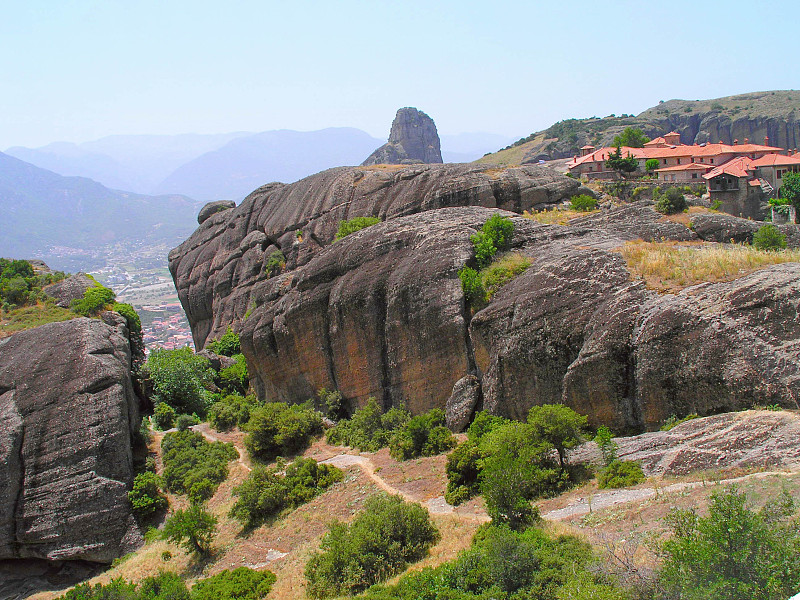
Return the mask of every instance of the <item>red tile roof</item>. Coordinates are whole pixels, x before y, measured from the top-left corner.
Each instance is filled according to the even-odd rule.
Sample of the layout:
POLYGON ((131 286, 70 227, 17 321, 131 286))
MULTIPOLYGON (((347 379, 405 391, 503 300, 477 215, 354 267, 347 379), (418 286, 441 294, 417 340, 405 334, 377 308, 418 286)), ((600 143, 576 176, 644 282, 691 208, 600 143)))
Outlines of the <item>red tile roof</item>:
POLYGON ((753 170, 752 164, 753 160, 747 157, 737 157, 703 175, 703 178, 708 180, 723 174, 728 174, 740 178, 750 177, 748 170, 753 170))
POLYGON ((710 164, 705 164, 691 163, 684 165, 679 165, 657 169, 656 168, 656 172, 672 172, 681 171, 704 170, 709 170, 715 167, 710 164))
POLYGON ((796 155, 790 156, 786 156, 778 154, 767 154, 753 161, 752 165, 753 167, 776 166, 783 166, 800 165, 800 158, 796 155))

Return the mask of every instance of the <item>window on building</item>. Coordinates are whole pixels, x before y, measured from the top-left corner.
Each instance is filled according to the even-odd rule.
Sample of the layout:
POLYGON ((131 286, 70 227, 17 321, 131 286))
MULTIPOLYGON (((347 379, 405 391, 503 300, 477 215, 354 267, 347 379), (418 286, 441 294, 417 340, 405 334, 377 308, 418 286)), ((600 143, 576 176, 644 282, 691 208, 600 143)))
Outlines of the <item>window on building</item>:
POLYGON ((692 179, 696 179, 698 178, 698 174, 696 173, 692 173, 691 177, 692 179))
POLYGON ((714 160, 712 157, 710 160, 710 164, 714 164, 714 160))
POLYGON ((676 164, 680 165, 681 163, 681 159, 679 158, 677 158, 677 162, 676 164))
POLYGON ((667 159, 663 159, 663 164, 666 165, 667 163, 667 159))

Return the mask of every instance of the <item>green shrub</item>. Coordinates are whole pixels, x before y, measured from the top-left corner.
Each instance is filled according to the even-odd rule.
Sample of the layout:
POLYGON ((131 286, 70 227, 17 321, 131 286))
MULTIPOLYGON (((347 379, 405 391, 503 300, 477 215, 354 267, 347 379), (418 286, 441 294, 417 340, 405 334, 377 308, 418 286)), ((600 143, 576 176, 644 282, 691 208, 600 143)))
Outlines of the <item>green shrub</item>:
POLYGON ((246 394, 249 384, 249 379, 246 361, 244 355, 240 353, 233 356, 236 361, 233 365, 220 370, 219 374, 220 386, 231 393, 246 394))
POLYGON ((623 461, 618 459, 614 459, 604 468, 600 472, 598 476, 598 485, 600 489, 629 487, 638 484, 646 479, 639 463, 632 461, 623 461))
POLYGON ((499 251, 507 250, 509 248, 514 229, 514 223, 507 217, 502 217, 501 215, 495 214, 486 221, 480 231, 470 237, 476 257, 476 261, 479 269, 482 269, 490 264, 495 254, 499 251))
POLYGON ((351 419, 338 422, 335 426, 327 431, 326 436, 328 443, 336 445, 346 445, 363 451, 374 452, 388 446, 392 435, 410 419, 410 414, 402 408, 392 407, 384 414, 380 408, 375 398, 369 397, 364 407, 356 410, 351 419))
POLYGON ((398 460, 406 460, 423 456, 434 456, 452 448, 456 445, 455 439, 445 425, 445 412, 441 409, 435 408, 423 414, 415 416, 408 420, 392 437, 389 444, 392 457, 398 460))
POLYGON ((663 195, 659 195, 658 199, 656 200, 655 192, 653 198, 655 201, 655 210, 665 214, 672 214, 684 211, 688 206, 681 190, 671 186, 663 195))
POLYGON ((305 574, 308 581, 307 592, 311 598, 324 598, 356 593, 384 580, 425 556, 429 548, 439 540, 438 532, 429 519, 427 511, 419 505, 404 502, 401 498, 381 493, 371 497, 366 501, 364 510, 349 524, 338 523, 331 526, 330 532, 323 538, 320 551, 312 556, 306 564, 305 574))
POLYGON ((146 519, 155 513, 167 507, 168 501, 161 491, 163 483, 160 477, 154 473, 146 471, 137 475, 134 479, 132 490, 127 494, 134 514, 140 519, 146 519))
POLYGON ((73 300, 69 307, 76 313, 87 317, 97 315, 98 313, 111 307, 115 300, 115 295, 112 290, 99 284, 94 285, 86 290, 82 299, 73 300))
POLYGON ((256 571, 246 567, 239 567, 232 570, 225 570, 211 577, 197 581, 192 588, 191 593, 192 600, 261 600, 269 593, 277 578, 271 571, 256 571))
POLYGON ((219 484, 226 479, 228 472, 228 462, 237 458, 239 453, 232 444, 220 442, 208 442, 200 433, 189 430, 173 433, 167 433, 161 443, 164 467, 163 476, 166 487, 172 492, 187 494, 193 502, 203 501, 211 497, 219 484))
POLYGON ((659 160, 654 158, 652 159, 648 159, 645 164, 645 168, 648 172, 652 172, 659 168, 659 160))
POLYGON ((445 499, 448 503, 455 506, 478 494, 480 490, 479 479, 481 460, 482 456, 476 444, 468 440, 458 445, 453 452, 448 455, 446 470, 448 481, 445 499))
POLYGON ((486 434, 511 421, 503 417, 492 415, 485 411, 479 411, 474 417, 472 422, 467 430, 468 440, 477 445, 486 434))
POLYGON ((153 423, 156 428, 162 430, 167 430, 173 428, 177 414, 171 406, 163 402, 159 402, 155 407, 153 417, 153 423))
POLYGON ((588 420, 587 416, 579 414, 563 404, 547 404, 539 406, 535 406, 530 409, 527 420, 533 428, 535 439, 547 442, 557 451, 562 470, 566 462, 566 450, 577 446, 583 439, 588 420))
POLYGON ((286 265, 286 257, 279 249, 270 254, 264 264, 264 270, 270 277, 274 277, 282 272, 286 265))
POLYGON ((604 464, 607 466, 617 458, 618 445, 613 439, 613 435, 610 429, 605 426, 601 426, 598 430, 594 440, 600 451, 604 464))
POLYGON ((663 543, 662 550, 665 557, 659 579, 669 596, 690 600, 737 600, 741 598, 757 600, 785 600, 800 590, 800 531, 794 518, 795 504, 788 493, 756 512, 746 507, 746 496, 735 488, 712 492, 708 517, 700 517, 692 510, 674 510, 668 519, 673 535, 663 543))
POLYGON ((644 147, 644 144, 650 141, 649 139, 640 128, 636 127, 628 126, 622 132, 613 138, 612 145, 616 147, 621 146, 636 148, 640 148, 644 147))
POLYGON ((486 298, 487 294, 482 282, 479 272, 469 267, 463 267, 458 273, 466 303, 475 308, 481 308, 486 302, 486 298))
POLYGON ((219 339, 208 342, 206 346, 213 352, 219 355, 231 357, 241 352, 239 335, 234 332, 230 326, 229 326, 224 334, 219 339))
POLYGON ((521 254, 517 253, 509 253, 499 259, 494 261, 480 272, 481 288, 485 290, 485 301, 489 301, 499 289, 525 271, 530 267, 530 260, 521 254))
POLYGON ((320 388, 317 393, 317 403, 318 409, 331 419, 340 419, 344 414, 345 409, 344 404, 344 400, 340 392, 336 390, 328 390, 324 388, 320 388))
POLYGON ((596 209, 598 200, 586 194, 582 194, 571 197, 570 208, 575 211, 588 212, 596 209))
POLYGON ((319 463, 313 459, 300 457, 296 459, 286 467, 284 480, 288 494, 287 499, 289 506, 296 507, 309 501, 337 482, 343 480, 343 471, 331 465, 319 463))
POLYGON ((190 594, 184 583, 177 574, 169 572, 163 572, 155 576, 145 578, 139 582, 138 586, 120 579, 115 579, 107 584, 97 584, 93 585, 89 583, 79 584, 62 596, 57 600, 190 600, 190 594))
POLYGON ((217 532, 217 518, 203 509, 200 505, 194 504, 185 510, 178 510, 171 514, 164 526, 164 537, 176 544, 181 545, 189 552, 202 556, 209 555, 211 544, 217 532))
POLYGON ((375 217, 357 217, 352 219, 340 221, 338 230, 333 241, 338 241, 351 234, 381 222, 380 219, 375 217))
POLYGON ((264 460, 273 460, 276 456, 295 454, 306 449, 315 435, 322 433, 322 415, 313 409, 298 405, 290 405, 283 403, 268 403, 252 411, 250 420, 246 426, 248 434, 244 441, 245 446, 252 457, 264 460))
POLYGON ((249 420, 251 415, 251 411, 258 406, 258 402, 255 396, 249 396, 243 397, 237 394, 230 394, 223 397, 218 401, 212 404, 208 411, 207 417, 210 425, 218 431, 228 431, 235 427, 244 427, 249 420))
POLYGON ((753 246, 759 250, 768 251, 784 249, 787 247, 786 236, 778 228, 771 224, 766 224, 759 228, 753 235, 753 246))
POLYGON ((195 425, 199 424, 199 419, 193 415, 183 414, 177 417, 175 423, 175 427, 180 431, 184 431, 195 425))
POLYGON ((675 415, 671 415, 660 428, 661 431, 668 431, 677 426, 687 421, 695 419, 700 417, 696 413, 692 413, 682 418, 679 418, 675 415))
POLYGON ((113 304, 113 310, 125 318, 128 330, 132 333, 141 333, 142 330, 140 317, 134 308, 131 304, 117 302, 113 304))
POLYGON ((156 399, 169 405, 179 413, 205 415, 210 395, 206 389, 213 384, 214 374, 209 365, 209 361, 203 357, 196 355, 189 347, 173 350, 156 349, 149 356, 142 369, 143 376, 151 381, 156 399))

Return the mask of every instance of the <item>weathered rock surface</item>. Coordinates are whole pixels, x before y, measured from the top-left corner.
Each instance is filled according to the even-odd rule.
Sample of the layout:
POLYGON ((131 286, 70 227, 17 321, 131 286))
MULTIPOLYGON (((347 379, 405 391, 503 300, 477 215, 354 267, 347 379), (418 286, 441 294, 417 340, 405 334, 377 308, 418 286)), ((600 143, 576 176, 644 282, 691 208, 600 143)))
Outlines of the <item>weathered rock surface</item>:
POLYGON ((56 299, 57 305, 63 308, 69 308, 72 301, 82 299, 86 290, 96 285, 96 282, 83 273, 77 273, 66 278, 58 282, 45 287, 43 291, 49 296, 56 299))
POLYGON ((272 280, 264 270, 264 262, 278 249, 285 255, 287 273, 305 264, 331 244, 341 220, 362 216, 374 216, 385 220, 451 206, 481 206, 519 212, 538 209, 559 203, 584 190, 579 183, 538 166, 504 169, 475 165, 417 165, 406 167, 364 167, 331 169, 289 185, 271 184, 259 188, 234 209, 211 215, 186 242, 170 253, 170 268, 192 328, 195 345, 201 349, 209 336, 218 337, 224 333, 228 325, 242 318, 252 306, 276 295, 291 278, 288 274, 272 280), (257 295, 253 287, 257 282, 259 286, 257 295))
POLYGON ((106 313, 103 320, 82 318, 40 326, 0 340, 0 559, 30 558, 108 562, 141 544, 141 537, 131 515, 127 495, 133 476, 131 437, 138 424, 138 407, 130 377, 130 351, 124 319, 115 313, 106 313))
POLYGON ((789 407, 800 393, 800 263, 774 266, 727 283, 697 285, 676 294, 659 295, 632 278, 617 248, 631 239, 697 240, 697 234, 682 224, 670 222, 644 201, 571 222, 569 226, 546 225, 512 214, 573 192, 561 178, 547 179, 538 171, 447 165, 393 169, 339 169, 287 186, 268 186, 252 194, 240 207, 212 217, 170 257, 170 265, 198 347, 234 323, 258 394, 271 400, 304 401, 320 388, 338 389, 354 408, 373 395, 386 407, 403 403, 413 412, 449 407, 453 425, 474 408, 522 419, 532 405, 560 401, 619 431, 651 429, 672 414, 710 413, 776 403, 789 407), (528 257, 532 266, 496 293, 489 305, 474 313, 465 304, 457 271, 474 256, 469 237, 499 208, 516 223, 511 249, 528 257), (369 215, 381 216, 385 220, 330 245, 339 219, 369 215), (287 271, 273 277, 263 272, 263 260, 278 248, 286 255, 287 271), (453 390, 470 375, 480 382, 477 399, 453 390))
MULTIPOLYGON (((764 226, 764 222, 754 221, 720 213, 719 213, 717 214, 697 214, 692 217, 692 227, 697 236, 704 240, 723 243, 752 243, 753 235, 760 228, 764 226)), ((800 247, 800 226, 787 224, 777 226, 779 230, 787 236, 787 246, 793 248, 800 247)))
POLYGON ((236 206, 235 202, 231 200, 220 200, 206 203, 198 214, 197 221, 198 219, 198 224, 203 224, 207 219, 213 215, 223 211, 228 210, 236 206))
POLYGON ((411 164, 415 163, 434 164, 443 162, 441 153, 439 136, 434 121, 427 114, 414 108, 408 107, 399 109, 392 124, 388 142, 373 152, 361 165, 366 166, 384 164, 411 164))
POLYGON ((467 428, 470 423, 475 410, 479 404, 481 397, 481 386, 480 381, 475 375, 467 375, 456 382, 451 395, 448 399, 445 406, 446 421, 447 427, 456 432, 460 432, 467 428))
MULTIPOLYGON (((800 420, 796 414, 784 411, 754 410, 734 413, 728 413, 690 420, 666 432, 658 431, 631 437, 616 438, 619 459, 639 461, 646 475, 681 475, 696 471, 711 471, 733 468, 780 468, 800 465, 800 420)), ((601 465, 601 455, 593 441, 580 446, 570 453, 570 459, 576 462, 589 461, 601 465)))

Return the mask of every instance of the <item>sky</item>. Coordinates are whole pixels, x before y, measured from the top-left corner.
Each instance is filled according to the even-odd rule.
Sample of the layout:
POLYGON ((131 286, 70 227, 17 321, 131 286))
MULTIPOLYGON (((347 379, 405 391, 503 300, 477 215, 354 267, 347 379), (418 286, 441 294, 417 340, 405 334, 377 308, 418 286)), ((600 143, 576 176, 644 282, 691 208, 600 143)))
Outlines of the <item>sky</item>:
POLYGON ((520 138, 565 118, 640 112, 661 100, 713 98, 752 91, 797 88, 800 69, 797 42, 800 2, 760 0, 569 1, 525 2, 300 0, 211 2, 202 0, 0 0, 0 149, 16 145, 35 147, 55 141, 83 142, 114 134, 215 133, 280 129, 312 130, 336 126, 356 127, 385 139, 397 108, 413 105, 433 117, 440 133, 489 132, 520 138))

